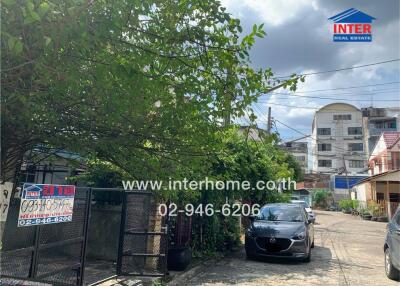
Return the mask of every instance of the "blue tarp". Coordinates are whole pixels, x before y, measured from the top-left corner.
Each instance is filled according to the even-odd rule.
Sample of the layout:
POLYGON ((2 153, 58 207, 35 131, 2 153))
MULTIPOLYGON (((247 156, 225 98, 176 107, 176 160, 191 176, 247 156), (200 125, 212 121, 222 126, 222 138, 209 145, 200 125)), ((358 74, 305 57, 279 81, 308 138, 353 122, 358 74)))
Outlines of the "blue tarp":
POLYGON ((346 176, 335 176, 335 180, 334 183, 335 189, 346 189, 348 188, 347 184, 347 180, 348 180, 349 188, 352 188, 355 184, 364 179, 368 177, 369 176, 355 176, 357 177, 352 176, 348 176, 346 180, 346 176))

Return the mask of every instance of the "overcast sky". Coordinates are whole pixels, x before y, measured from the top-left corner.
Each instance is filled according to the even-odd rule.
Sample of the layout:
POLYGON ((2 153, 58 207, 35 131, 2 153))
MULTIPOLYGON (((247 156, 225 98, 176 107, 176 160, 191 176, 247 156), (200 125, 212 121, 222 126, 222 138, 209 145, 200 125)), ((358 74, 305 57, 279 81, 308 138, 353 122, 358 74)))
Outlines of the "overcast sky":
MULTIPOLYGON (((221 0, 222 4, 235 17, 240 19, 245 33, 249 33, 253 24, 264 24, 267 35, 264 39, 258 39, 251 53, 251 60, 255 68, 266 68, 271 67, 276 76, 285 76, 294 73, 308 73, 356 66, 400 58, 400 11, 399 0, 262 0, 221 0), (372 25, 372 42, 356 43, 340 43, 332 41, 332 23, 328 18, 350 8, 354 8, 376 18, 372 25)), ((259 125, 265 128, 267 106, 272 106, 272 117, 306 134, 310 134, 313 115, 317 108, 333 102, 347 102, 359 108, 370 106, 380 107, 399 106, 399 102, 386 100, 400 100, 400 83, 386 84, 400 81, 400 61, 397 62, 338 72, 307 76, 306 81, 298 86, 297 96, 287 96, 288 91, 278 90, 279 94, 268 94, 260 98, 255 108, 260 116, 259 125), (339 90, 312 92, 307 91, 356 86, 372 85, 379 84, 378 86, 339 90), (300 96, 327 97, 332 99, 319 99, 300 96)), ((292 139, 302 136, 277 122, 277 128, 283 139, 292 139)))

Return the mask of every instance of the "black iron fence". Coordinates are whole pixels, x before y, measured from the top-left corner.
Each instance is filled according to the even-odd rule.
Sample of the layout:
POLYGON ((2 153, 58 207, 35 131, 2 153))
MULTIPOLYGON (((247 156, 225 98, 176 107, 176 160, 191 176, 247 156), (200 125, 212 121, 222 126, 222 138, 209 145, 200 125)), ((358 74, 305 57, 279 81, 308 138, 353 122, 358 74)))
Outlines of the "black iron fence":
POLYGON ((168 234, 167 219, 160 217, 157 211, 157 205, 151 192, 145 192, 132 191, 125 192, 123 198, 120 241, 118 253, 117 270, 117 275, 150 276, 165 276, 167 259, 166 259, 168 244, 168 234))
MULTIPOLYGON (((26 227, 17 227, 20 199, 14 199, 11 203, 2 241, 1 262, 1 276, 4 277, 36 281, 57 285, 83 285, 85 273, 85 266, 89 266, 86 270, 89 277, 92 266, 91 261, 85 258, 92 256, 91 252, 116 262, 113 266, 107 267, 103 277, 93 276, 100 280, 114 274, 123 275, 148 276, 166 276, 166 258, 168 243, 167 220, 159 216, 157 210, 157 203, 152 192, 130 191, 124 191, 120 189, 76 188, 72 222, 26 227), (99 214, 104 212, 107 217, 109 226, 105 221, 102 225, 99 214), (116 232, 102 240, 104 232, 116 232), (106 213, 100 206, 105 205, 106 213), (112 245, 115 237, 115 247, 112 245)), ((86 283, 95 282, 86 278, 86 283)))
POLYGON ((2 244, 1 261, 1 277, 7 277, 46 282, 58 285, 82 285, 84 277, 85 257, 87 237, 88 221, 90 212, 91 188, 77 188, 75 195, 73 218, 71 222, 55 224, 31 226, 27 227, 17 227, 19 204, 19 199, 14 199, 10 205, 9 214, 4 231, 2 244))

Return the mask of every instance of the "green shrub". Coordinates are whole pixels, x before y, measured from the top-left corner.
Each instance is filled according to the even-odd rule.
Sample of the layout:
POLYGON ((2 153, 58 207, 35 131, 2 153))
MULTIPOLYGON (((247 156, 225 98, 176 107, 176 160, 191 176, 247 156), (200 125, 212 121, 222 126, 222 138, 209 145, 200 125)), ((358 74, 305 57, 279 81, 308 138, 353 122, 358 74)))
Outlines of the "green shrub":
POLYGON ((368 202, 368 210, 371 215, 375 217, 378 217, 383 215, 384 213, 383 209, 381 205, 373 201, 369 201, 371 202, 368 202))
POLYGON ((359 201, 355 200, 348 199, 344 199, 339 201, 339 206, 342 210, 349 211, 353 209, 355 210, 358 209, 359 205, 359 201))
POLYGON ((318 190, 313 193, 313 202, 314 206, 322 208, 327 208, 329 204, 329 200, 331 199, 331 194, 329 191, 325 190, 318 190))

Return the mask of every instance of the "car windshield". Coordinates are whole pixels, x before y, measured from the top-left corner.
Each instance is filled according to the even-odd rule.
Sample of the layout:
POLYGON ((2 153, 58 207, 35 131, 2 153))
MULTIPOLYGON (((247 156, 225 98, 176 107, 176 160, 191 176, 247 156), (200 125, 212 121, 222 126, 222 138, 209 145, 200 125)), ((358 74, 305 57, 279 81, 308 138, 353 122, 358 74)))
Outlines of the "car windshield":
POLYGON ((300 222, 304 221, 304 215, 302 211, 298 206, 292 205, 276 205, 272 206, 267 206, 263 207, 260 211, 260 213, 256 218, 257 220, 276 221, 300 222))

